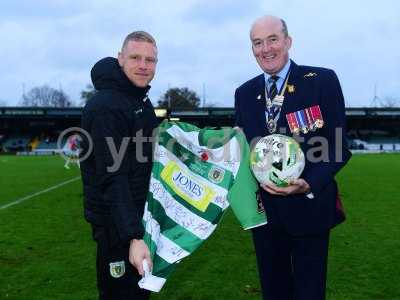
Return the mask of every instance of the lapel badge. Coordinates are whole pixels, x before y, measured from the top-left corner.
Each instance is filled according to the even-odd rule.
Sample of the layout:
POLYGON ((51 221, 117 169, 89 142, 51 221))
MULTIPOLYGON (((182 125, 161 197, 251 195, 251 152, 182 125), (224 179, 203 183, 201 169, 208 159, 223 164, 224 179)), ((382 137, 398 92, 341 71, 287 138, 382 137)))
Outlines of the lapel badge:
POLYGON ((317 76, 317 73, 311 72, 308 73, 304 75, 305 79, 307 77, 313 77, 317 76))
POLYGON ((295 91, 295 86, 293 85, 287 85, 288 91, 290 93, 294 93, 295 91))
POLYGON ((261 95, 260 93, 257 97, 257 100, 261 100, 261 95))

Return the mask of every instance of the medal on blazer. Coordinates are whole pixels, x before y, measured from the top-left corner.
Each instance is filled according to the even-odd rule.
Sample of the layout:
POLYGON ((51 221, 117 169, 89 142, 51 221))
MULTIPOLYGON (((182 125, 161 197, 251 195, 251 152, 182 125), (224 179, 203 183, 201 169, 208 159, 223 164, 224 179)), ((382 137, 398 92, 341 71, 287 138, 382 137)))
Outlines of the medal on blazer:
POLYGON ((317 105, 309 108, 312 120, 314 120, 313 125, 317 128, 322 128, 324 124, 321 111, 319 105, 317 105))
POLYGON ((314 106, 310 107, 301 110, 286 114, 286 118, 291 132, 297 134, 301 131, 305 134, 311 131, 315 131, 315 130, 323 127, 324 123, 321 111, 319 105, 314 106))
POLYGON ((276 132, 276 128, 277 126, 276 122, 272 119, 269 119, 267 122, 267 128, 270 133, 272 133, 276 132))
POLYGON ((270 134, 275 133, 277 129, 277 122, 280 116, 281 109, 285 98, 284 95, 288 85, 288 80, 290 72, 290 70, 286 75, 286 77, 283 85, 281 88, 280 92, 272 99, 269 98, 267 86, 265 88, 266 108, 265 112, 266 118, 267 129, 270 134))
POLYGON ((295 111, 295 115, 297 119, 299 122, 300 128, 301 130, 304 134, 308 133, 309 130, 308 127, 306 115, 304 110, 300 110, 296 112, 295 111))

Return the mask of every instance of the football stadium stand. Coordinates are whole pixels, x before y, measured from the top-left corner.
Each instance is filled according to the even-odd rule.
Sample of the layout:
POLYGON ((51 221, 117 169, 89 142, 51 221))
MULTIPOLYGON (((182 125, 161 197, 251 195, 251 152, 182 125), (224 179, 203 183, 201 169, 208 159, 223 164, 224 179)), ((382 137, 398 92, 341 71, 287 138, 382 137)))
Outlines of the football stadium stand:
POLYGON ((14 134, 16 135, 11 135, 3 142, 2 147, 5 149, 10 152, 20 151, 24 151, 28 149, 30 138, 28 135, 18 135, 14 134))
MULTIPOLYGON (((64 130, 73 127, 79 127, 82 110, 82 107, 65 108, 19 107, 0 107, 0 153, 17 153, 22 154, 55 153, 57 149, 57 139, 64 130)), ((349 139, 349 145, 354 151, 363 152, 377 152, 400 151, 400 108, 368 108, 346 108, 347 124, 347 135, 349 139)), ((234 108, 220 108, 212 107, 210 108, 200 108, 193 110, 176 110, 156 109, 156 115, 160 121, 167 118, 171 120, 178 120, 191 123, 199 127, 207 127, 234 126, 234 108)))

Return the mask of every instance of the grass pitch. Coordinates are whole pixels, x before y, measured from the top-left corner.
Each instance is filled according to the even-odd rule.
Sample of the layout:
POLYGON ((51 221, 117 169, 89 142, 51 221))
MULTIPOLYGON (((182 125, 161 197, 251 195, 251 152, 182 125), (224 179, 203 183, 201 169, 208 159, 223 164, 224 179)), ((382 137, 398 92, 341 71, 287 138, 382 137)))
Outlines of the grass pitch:
MULTIPOLYGON (((95 279, 95 245, 92 240, 89 225, 83 220, 81 181, 77 180, 25 200, 15 205, 1 209, 6 205, 79 176, 79 170, 73 166, 69 171, 63 168, 63 160, 59 157, 28 157, 0 156, 0 299, 52 300, 57 299, 86 300, 97 299, 95 279)), ((382 155, 355 155, 338 177, 342 196, 347 214, 347 221, 332 232, 328 280, 328 300, 361 300, 400 299, 400 182, 400 155, 386 154, 382 155)), ((229 211, 213 236, 194 254, 181 262, 160 293, 152 296, 153 300, 237 299, 261 299, 254 253, 250 233, 241 230, 233 215, 229 211)))

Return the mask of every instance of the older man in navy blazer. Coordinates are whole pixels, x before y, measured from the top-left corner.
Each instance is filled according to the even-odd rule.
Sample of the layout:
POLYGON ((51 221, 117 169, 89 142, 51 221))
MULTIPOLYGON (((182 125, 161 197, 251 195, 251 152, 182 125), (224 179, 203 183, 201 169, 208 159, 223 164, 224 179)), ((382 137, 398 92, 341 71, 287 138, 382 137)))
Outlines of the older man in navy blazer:
POLYGON ((279 133, 293 136, 299 141, 306 158, 306 165, 301 177, 286 187, 279 187, 272 185, 261 185, 260 197, 268 218, 268 225, 253 229, 253 235, 261 283, 264 299, 273 300, 277 299, 314 300, 325 299, 328 247, 330 229, 344 220, 337 185, 334 178, 337 173, 351 157, 345 138, 345 114, 344 101, 339 81, 334 71, 329 69, 298 65, 288 58, 292 41, 284 21, 274 16, 265 16, 258 19, 253 25, 250 32, 253 54, 264 73, 248 81, 239 87, 235 93, 236 124, 243 129, 249 143, 253 145, 261 137, 275 133, 279 133))

